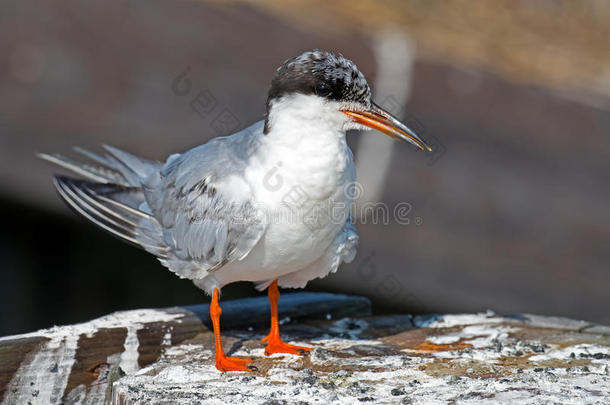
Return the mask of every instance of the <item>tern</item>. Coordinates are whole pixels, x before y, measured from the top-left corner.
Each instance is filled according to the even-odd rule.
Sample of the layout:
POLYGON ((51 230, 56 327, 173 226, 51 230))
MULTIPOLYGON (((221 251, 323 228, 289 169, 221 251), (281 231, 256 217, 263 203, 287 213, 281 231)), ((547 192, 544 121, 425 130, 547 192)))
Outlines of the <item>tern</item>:
POLYGON ((180 277, 189 279, 212 297, 210 312, 215 340, 215 365, 220 372, 253 370, 252 360, 226 356, 221 345, 219 293, 222 287, 235 281, 252 281, 260 291, 267 288, 271 309, 271 332, 262 340, 267 342, 265 354, 280 353, 302 354, 312 349, 286 343, 280 339, 278 320, 278 287, 302 288, 312 279, 324 277, 336 271, 342 262, 351 262, 355 256, 358 238, 350 216, 354 195, 350 190, 357 180, 352 153, 346 142, 346 131, 353 129, 375 129, 396 139, 407 142, 422 150, 431 150, 424 140, 396 118, 373 102, 370 88, 364 76, 353 62, 339 54, 314 50, 285 61, 277 70, 269 90, 264 119, 233 135, 215 138, 184 153, 170 155, 164 163, 144 159, 107 145, 102 156, 76 147, 91 163, 82 163, 58 154, 39 156, 77 174, 79 179, 57 175, 53 177, 55 187, 65 202, 78 213, 104 230, 153 254, 166 267, 180 277))

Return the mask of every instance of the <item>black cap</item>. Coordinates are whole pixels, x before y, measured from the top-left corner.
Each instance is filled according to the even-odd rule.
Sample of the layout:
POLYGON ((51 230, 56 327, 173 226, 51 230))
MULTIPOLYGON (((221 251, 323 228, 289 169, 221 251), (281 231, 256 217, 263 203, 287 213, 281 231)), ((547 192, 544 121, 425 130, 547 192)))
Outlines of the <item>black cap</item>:
MULTIPOLYGON (((353 62, 340 55, 325 51, 313 50, 287 60, 279 67, 275 76, 272 81, 267 100, 267 117, 273 100, 295 93, 304 94, 314 94, 332 100, 341 101, 358 102, 370 107, 371 101, 371 93, 370 88, 364 76, 353 62)), ((265 123, 265 133, 268 133, 268 119, 265 123)))

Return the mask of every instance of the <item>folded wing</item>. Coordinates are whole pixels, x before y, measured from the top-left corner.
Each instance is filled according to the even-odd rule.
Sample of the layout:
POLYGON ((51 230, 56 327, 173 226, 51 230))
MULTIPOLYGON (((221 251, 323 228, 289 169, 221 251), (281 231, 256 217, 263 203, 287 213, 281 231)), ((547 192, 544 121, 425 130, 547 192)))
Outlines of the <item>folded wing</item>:
POLYGON ((183 278, 196 279, 205 277, 209 272, 221 269, 224 264, 241 259, 249 253, 266 230, 264 216, 256 206, 248 185, 243 179, 243 171, 249 155, 252 130, 224 138, 218 138, 180 155, 172 155, 164 165, 146 160, 112 147, 105 147, 108 153, 102 156, 83 150, 78 150, 96 164, 81 163, 63 156, 41 154, 40 157, 64 167, 85 178, 85 181, 64 176, 54 176, 54 184, 60 195, 74 210, 98 226, 123 240, 141 247, 153 254, 172 271, 183 278))

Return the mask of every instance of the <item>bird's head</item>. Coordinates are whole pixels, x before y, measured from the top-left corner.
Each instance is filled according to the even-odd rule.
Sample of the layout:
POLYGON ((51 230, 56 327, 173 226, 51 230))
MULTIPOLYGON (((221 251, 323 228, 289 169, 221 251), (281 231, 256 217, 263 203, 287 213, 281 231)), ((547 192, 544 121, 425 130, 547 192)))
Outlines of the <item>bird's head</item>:
POLYGON ((265 122, 265 133, 269 132, 281 116, 292 115, 289 119, 307 121, 318 121, 335 127, 343 132, 350 129, 375 129, 396 139, 410 143, 422 150, 431 150, 429 146, 413 131, 395 117, 373 102, 370 88, 364 76, 353 62, 340 55, 329 52, 315 50, 307 52, 286 61, 279 67, 272 81, 267 100, 267 114, 265 122))

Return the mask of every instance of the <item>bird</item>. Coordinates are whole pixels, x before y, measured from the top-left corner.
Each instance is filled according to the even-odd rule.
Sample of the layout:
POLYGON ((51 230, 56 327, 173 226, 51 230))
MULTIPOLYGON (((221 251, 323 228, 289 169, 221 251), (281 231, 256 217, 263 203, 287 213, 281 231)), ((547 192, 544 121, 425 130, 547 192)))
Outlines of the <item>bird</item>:
POLYGON ((303 288, 311 280, 336 272, 340 264, 352 261, 356 254, 358 238, 351 215, 356 177, 353 155, 346 142, 346 131, 374 129, 424 151, 432 151, 425 141, 406 125, 374 102, 368 82, 354 62, 337 53, 313 49, 287 60, 276 71, 269 88, 264 119, 232 135, 214 138, 183 153, 170 155, 165 162, 149 160, 105 144, 104 153, 97 154, 81 148, 75 148, 87 161, 81 162, 60 154, 38 154, 41 158, 67 169, 78 176, 53 175, 53 183, 60 197, 76 212, 107 232, 150 253, 177 276, 188 279, 211 296, 210 312, 215 340, 215 367, 222 372, 254 370, 253 359, 226 356, 221 343, 219 295, 222 287, 233 282, 250 280, 261 292, 266 288, 271 310, 270 332, 264 339, 266 356, 275 353, 305 354, 312 348, 288 344, 280 338, 278 316, 279 288, 303 288))

